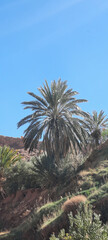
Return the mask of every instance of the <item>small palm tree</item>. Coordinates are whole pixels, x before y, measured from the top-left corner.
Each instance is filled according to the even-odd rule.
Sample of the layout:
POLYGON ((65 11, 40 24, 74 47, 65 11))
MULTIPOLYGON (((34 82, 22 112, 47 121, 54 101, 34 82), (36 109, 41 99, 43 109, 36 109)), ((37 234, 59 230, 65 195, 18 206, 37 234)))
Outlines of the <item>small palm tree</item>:
POLYGON ((0 173, 2 176, 3 170, 7 167, 8 167, 12 164, 13 164, 17 161, 21 159, 21 156, 16 152, 18 151, 14 151, 14 149, 9 148, 11 147, 5 146, 1 147, 0 145, 0 173))
POLYGON ((102 140, 103 142, 107 140, 108 138, 108 128, 104 129, 103 129, 101 134, 102 136, 102 140))
POLYGON ((107 119, 105 114, 104 116, 104 112, 102 109, 99 113, 99 114, 95 111, 93 111, 92 115, 90 114, 87 115, 89 116, 85 118, 85 122, 86 122, 89 128, 88 127, 91 136, 93 140, 94 145, 97 146, 98 146, 101 138, 101 134, 104 127, 105 130, 108 126, 108 117, 107 119))
POLYGON ((32 92, 28 92, 34 99, 34 101, 24 102, 25 108, 23 109, 30 109, 34 112, 18 122, 18 127, 28 123, 30 124, 24 132, 24 139, 25 149, 29 149, 30 152, 34 148, 36 148, 38 143, 40 139, 44 139, 42 141, 44 148, 49 156, 53 156, 57 164, 59 158, 65 156, 69 149, 71 145, 80 147, 80 144, 84 142, 86 137, 86 133, 87 133, 84 129, 83 125, 84 123, 81 117, 85 117, 88 115, 80 109, 77 103, 86 102, 86 100, 82 99, 77 100, 74 96, 79 93, 71 89, 67 90, 67 81, 62 82, 60 78, 57 83, 54 80, 51 84, 51 87, 49 87, 47 81, 45 81, 44 87, 40 87, 39 90, 42 96, 42 97, 38 96, 32 92))

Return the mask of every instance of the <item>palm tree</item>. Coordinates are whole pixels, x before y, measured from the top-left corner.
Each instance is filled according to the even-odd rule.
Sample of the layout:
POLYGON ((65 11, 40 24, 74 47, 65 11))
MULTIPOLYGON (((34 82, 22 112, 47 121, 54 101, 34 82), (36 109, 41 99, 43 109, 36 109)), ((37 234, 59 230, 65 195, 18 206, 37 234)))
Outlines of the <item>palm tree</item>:
POLYGON ((102 136, 102 140, 103 142, 107 140, 108 140, 108 128, 104 129, 103 129, 101 134, 102 136))
POLYGON ((18 122, 18 127, 28 123, 30 124, 24 132, 24 139, 25 149, 29 149, 31 151, 36 148, 38 143, 40 139, 44 139, 42 141, 44 148, 46 151, 48 156, 53 156, 57 165, 59 158, 65 156, 68 151, 70 146, 73 145, 74 148, 81 147, 81 145, 85 140, 87 132, 84 129, 83 125, 84 123, 82 117, 86 117, 88 115, 83 111, 81 110, 77 104, 83 102, 87 101, 83 99, 77 99, 73 96, 79 93, 70 89, 67 90, 67 82, 65 81, 62 82, 60 78, 57 82, 57 84, 55 80, 51 83, 51 87, 49 87, 46 80, 44 86, 38 89, 42 96, 42 97, 38 96, 31 92, 27 93, 34 98, 34 101, 23 102, 25 109, 30 109, 34 112, 27 116, 18 122))
POLYGON ((93 111, 92 115, 90 114, 87 115, 89 116, 85 118, 85 122, 86 122, 89 128, 88 127, 91 136, 93 140, 93 144, 96 146, 98 146, 101 138, 101 134, 104 127, 105 130, 108 126, 108 117, 107 119, 105 114, 104 116, 104 112, 102 109, 99 113, 99 114, 95 111, 93 111))
POLYGON ((5 168, 9 167, 10 165, 15 163, 15 162, 20 160, 21 159, 21 155, 16 152, 18 151, 14 151, 16 150, 9 148, 11 147, 5 146, 0 146, 0 175, 2 175, 5 168))

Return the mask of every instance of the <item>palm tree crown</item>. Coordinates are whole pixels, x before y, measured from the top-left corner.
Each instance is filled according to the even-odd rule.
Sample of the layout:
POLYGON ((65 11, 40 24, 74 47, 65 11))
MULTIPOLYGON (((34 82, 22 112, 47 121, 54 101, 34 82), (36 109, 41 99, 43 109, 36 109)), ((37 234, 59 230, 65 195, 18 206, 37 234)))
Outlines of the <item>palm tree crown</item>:
POLYGON ((53 155, 56 161, 57 162, 60 157, 65 156, 71 145, 71 143, 74 147, 79 146, 80 148, 80 143, 83 143, 86 137, 86 132, 83 126, 84 123, 81 117, 85 117, 88 115, 80 109, 77 103, 85 102, 87 100, 81 99, 76 99, 74 96, 79 93, 70 89, 67 90, 67 82, 65 81, 62 82, 60 78, 58 81, 53 81, 50 88, 46 80, 44 86, 38 89, 43 97, 38 96, 31 92, 27 93, 34 98, 34 101, 24 102, 25 108, 23 109, 30 109, 34 112, 18 122, 18 127, 28 123, 30 124, 24 132, 24 137, 25 149, 29 148, 29 151, 33 150, 33 148, 36 148, 38 143, 41 138, 43 139, 43 145, 48 155, 53 155))
POLYGON ((105 114, 104 116, 104 112, 102 109, 99 113, 99 114, 95 111, 93 111, 92 115, 90 114, 89 113, 87 118, 85 118, 85 122, 86 122, 89 128, 90 133, 93 139, 96 146, 100 145, 99 144, 99 141, 101 137, 101 132, 103 128, 104 128, 104 129, 108 127, 108 117, 107 119, 105 114))

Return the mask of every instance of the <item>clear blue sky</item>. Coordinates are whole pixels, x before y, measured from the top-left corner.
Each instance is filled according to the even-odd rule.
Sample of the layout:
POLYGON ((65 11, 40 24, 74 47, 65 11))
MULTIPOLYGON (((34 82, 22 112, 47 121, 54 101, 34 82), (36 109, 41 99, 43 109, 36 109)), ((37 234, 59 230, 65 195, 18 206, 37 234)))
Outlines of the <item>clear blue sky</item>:
POLYGON ((88 102, 83 104, 82 109, 90 113, 94 110, 99 111, 103 109, 108 116, 108 0, 38 0, 0 0, 0 135, 19 137, 23 135, 23 132, 26 126, 19 129, 17 129, 17 122, 22 118, 28 114, 21 104, 22 101, 26 101, 32 99, 27 93, 29 90, 38 94, 37 88, 43 84, 45 79, 50 83, 52 80, 60 78, 68 81, 68 86, 79 92, 78 98, 87 98, 88 102))

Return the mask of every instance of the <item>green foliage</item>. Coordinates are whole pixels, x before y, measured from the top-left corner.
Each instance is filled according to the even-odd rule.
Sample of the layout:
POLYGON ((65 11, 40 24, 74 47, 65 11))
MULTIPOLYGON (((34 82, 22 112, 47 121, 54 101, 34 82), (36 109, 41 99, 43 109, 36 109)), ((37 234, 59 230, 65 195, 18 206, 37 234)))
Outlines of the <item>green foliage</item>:
POLYGON ((6 180, 4 186, 4 188, 7 194, 15 193, 18 190, 20 190, 39 187, 37 183, 37 180, 35 174, 31 171, 29 163, 26 163, 22 161, 21 161, 14 166, 9 167, 11 168, 6 169, 5 174, 6 180))
POLYGON ((66 234, 64 229, 62 229, 59 234, 57 238, 53 232, 52 237, 51 235, 50 240, 73 240, 72 236, 68 233, 67 232, 66 234))
POLYGON ((9 147, 5 146, 1 147, 0 145, 0 170, 1 174, 3 172, 5 168, 9 167, 9 166, 14 164, 15 162, 21 160, 21 155, 17 153, 18 152, 14 150, 9 147))
POLYGON ((44 155, 39 157, 34 157, 30 160, 32 160, 33 167, 32 165, 31 169, 34 173, 37 180, 38 185, 42 188, 46 187, 47 188, 51 187, 52 186, 57 183, 58 179, 58 170, 55 164, 54 163, 54 159, 48 156, 44 155))
POLYGON ((42 96, 42 97, 38 96, 31 92, 27 93, 34 98, 34 101, 25 102, 21 103, 24 104, 26 109, 30 109, 34 112, 18 122, 18 127, 29 123, 29 125, 25 132, 24 138, 25 148, 29 148, 30 151, 37 147, 37 145, 40 139, 43 138, 42 142, 45 150, 46 150, 48 156, 53 156, 57 165, 60 158, 65 157, 69 149, 72 144, 74 149, 77 147, 81 148, 81 144, 85 142, 87 131, 83 128, 84 124, 83 117, 87 117, 87 114, 79 108, 78 104, 87 100, 81 99, 76 99, 75 96, 77 92, 71 89, 67 90, 67 81, 62 82, 60 78, 57 82, 52 80, 51 87, 49 87, 47 81, 45 81, 44 87, 40 87, 39 90, 42 96))
POLYGON ((56 166, 54 162, 54 158, 44 155, 42 155, 38 157, 32 157, 30 161, 30 162, 21 161, 12 166, 7 169, 5 169, 5 175, 6 179, 5 183, 4 188, 7 194, 13 193, 17 191, 18 190, 33 188, 51 188, 55 186, 67 186, 71 180, 72 177, 74 173, 74 169, 71 163, 67 164, 66 159, 62 159, 62 165, 61 163, 59 167, 56 166))
POLYGON ((93 192, 89 197, 89 200, 93 202, 102 198, 103 197, 108 196, 108 182, 106 183, 93 192))
POLYGON ((92 114, 93 115, 89 114, 88 115, 85 119, 86 124, 87 122, 89 133, 90 133, 90 137, 89 141, 92 142, 93 145, 98 146, 100 142, 101 136, 101 135, 103 128, 107 128, 108 126, 108 117, 107 119, 105 114, 104 116, 104 112, 102 109, 99 113, 99 114, 95 111, 94 110, 92 114))
POLYGON ((82 204, 77 212, 77 214, 74 218, 71 212, 69 215, 69 219, 70 223, 69 232, 67 235, 65 232, 65 230, 61 230, 57 238, 56 239, 55 234, 52 234, 52 237, 51 235, 50 240, 62 240, 66 239, 77 240, 107 240, 108 238, 108 229, 107 225, 102 225, 101 221, 100 220, 100 216, 95 213, 93 214, 91 207, 86 205, 82 206, 82 204))
POLYGON ((72 235, 73 239, 74 240, 87 240, 85 239, 97 240, 97 239, 101 240, 105 239, 104 240, 108 238, 108 229, 104 226, 102 226, 102 224, 100 220, 100 216, 94 213, 94 215, 91 208, 86 205, 85 206, 83 211, 80 207, 80 209, 77 213, 76 217, 74 219, 71 212, 69 216, 70 224, 69 233, 72 235))
POLYGON ((101 136, 102 134, 102 141, 106 141, 108 138, 108 129, 103 129, 102 132, 101 136))
POLYGON ((67 157, 66 159, 61 159, 61 163, 57 166, 54 161, 54 160, 53 156, 52 158, 46 155, 43 155, 39 157, 33 157, 31 160, 33 165, 31 168, 31 169, 34 173, 36 177, 38 186, 39 186, 42 188, 47 187, 45 188, 50 188, 56 185, 61 185, 62 183, 62 188, 65 184, 66 186, 70 181, 72 177, 75 170, 74 169, 71 162, 70 163, 69 161, 67 165, 67 157))

